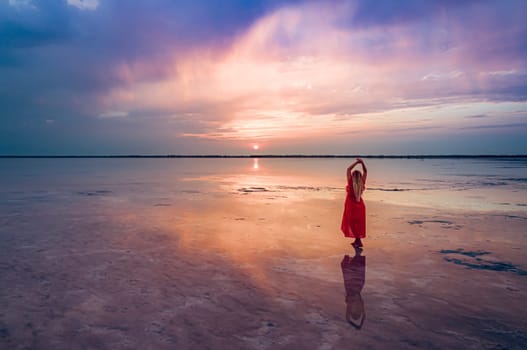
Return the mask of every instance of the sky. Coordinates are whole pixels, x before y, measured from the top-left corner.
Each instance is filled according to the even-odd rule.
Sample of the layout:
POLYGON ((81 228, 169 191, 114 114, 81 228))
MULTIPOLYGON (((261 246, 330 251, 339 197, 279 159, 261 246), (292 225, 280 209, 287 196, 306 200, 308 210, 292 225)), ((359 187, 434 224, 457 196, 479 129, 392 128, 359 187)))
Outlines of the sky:
POLYGON ((377 0, 326 0, 322 1, 234 0, 213 1, 193 0, 0 0, 0 155, 213 154, 441 154, 527 154, 527 1, 521 0, 377 0))

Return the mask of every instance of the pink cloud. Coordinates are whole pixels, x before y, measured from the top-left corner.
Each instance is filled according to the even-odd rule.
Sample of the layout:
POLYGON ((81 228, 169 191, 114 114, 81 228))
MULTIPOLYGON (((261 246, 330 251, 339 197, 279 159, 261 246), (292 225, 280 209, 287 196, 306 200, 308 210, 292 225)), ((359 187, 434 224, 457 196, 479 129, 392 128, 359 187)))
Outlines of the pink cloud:
MULTIPOLYGON (((502 98, 499 91, 493 91, 499 79, 505 83, 526 74, 525 60, 521 57, 493 55, 490 60, 477 56, 478 45, 494 46, 500 38, 487 35, 502 22, 480 23, 475 20, 493 16, 483 5, 474 5, 474 12, 467 17, 468 27, 444 11, 432 18, 387 26, 356 27, 339 25, 350 10, 347 4, 310 3, 302 5, 283 7, 257 21, 228 47, 200 47, 185 52, 177 51, 153 65, 148 62, 124 63, 116 68, 116 72, 126 83, 101 99, 102 109, 129 112, 145 110, 162 110, 165 118, 199 120, 196 130, 180 130, 179 136, 215 139, 238 140, 264 140, 321 137, 348 131, 371 133, 394 130, 428 130, 432 132, 457 125, 463 113, 458 111, 460 104, 470 110, 493 98, 502 98), (441 106, 439 113, 435 106, 441 106), (483 27, 484 33, 477 32, 483 27)), ((464 124, 477 123, 477 119, 463 119, 464 124)), ((484 105, 490 110, 500 110, 490 105, 484 105)))

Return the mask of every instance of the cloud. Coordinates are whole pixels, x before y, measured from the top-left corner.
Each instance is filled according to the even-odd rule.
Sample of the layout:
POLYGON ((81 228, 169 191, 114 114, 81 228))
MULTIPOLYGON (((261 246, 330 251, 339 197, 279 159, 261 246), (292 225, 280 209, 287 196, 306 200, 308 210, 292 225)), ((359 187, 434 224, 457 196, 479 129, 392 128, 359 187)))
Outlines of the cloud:
POLYGON ((486 114, 478 114, 476 115, 469 115, 464 117, 464 118, 469 119, 475 119, 486 118, 490 117, 486 114))
POLYGON ((8 0, 8 4, 13 7, 19 9, 30 9, 34 10, 38 9, 36 7, 31 0, 8 0))
POLYGON ((456 70, 449 72, 445 73, 439 72, 432 72, 427 74, 422 78, 420 79, 423 81, 430 80, 434 81, 446 79, 455 79, 460 77, 464 74, 460 71, 456 70))
POLYGON ((502 71, 498 71, 484 72, 481 74, 492 76, 506 76, 515 75, 519 73, 516 70, 512 69, 510 70, 502 71))
MULTIPOLYGON (((209 3, 190 1, 78 1, 0 2, 0 126, 48 119, 71 120, 72 127, 87 122, 95 129, 121 124, 149 126, 152 143, 171 143, 173 138, 212 140, 278 139, 282 138, 311 139, 329 137, 335 132, 369 132, 393 130, 432 132, 461 122, 477 123, 478 119, 465 116, 490 115, 490 108, 481 111, 478 106, 490 101, 502 107, 511 101, 527 101, 527 26, 523 18, 527 5, 524 1, 485 2, 479 1, 331 1, 230 1, 209 3), (38 11, 23 8, 14 3, 36 5, 38 11), (110 118, 127 118, 127 123, 109 122, 110 118), (464 104, 466 111, 457 111, 464 104)), ((497 122, 512 123, 497 115, 497 122)))
POLYGON ((128 116, 129 114, 128 112, 124 111, 107 111, 100 114, 99 113, 99 118, 123 118, 128 116))
POLYGON ((495 129, 510 128, 514 128, 527 129, 527 123, 507 123, 503 124, 498 124, 480 125, 465 127, 462 129, 495 129))
MULTIPOLYGON (((187 106, 216 105, 215 113, 206 117, 211 130, 195 133, 181 132, 186 136, 239 139, 280 137, 284 135, 306 137, 318 129, 327 132, 344 127, 359 127, 342 120, 334 123, 336 116, 348 115, 348 121, 362 114, 423 106, 440 105, 487 99, 502 101, 516 100, 515 94, 526 97, 513 80, 517 78, 515 74, 481 74, 497 67, 508 68, 500 71, 514 71, 507 60, 490 63, 465 56, 464 44, 451 37, 451 41, 459 49, 439 54, 433 54, 421 48, 427 34, 415 37, 413 24, 420 28, 421 22, 415 17, 411 25, 391 27, 370 26, 360 31, 334 26, 343 18, 341 9, 318 3, 284 7, 258 20, 225 51, 220 56, 200 48, 163 63, 169 68, 161 79, 144 83, 140 80, 147 68, 139 66, 124 66, 119 69, 125 71, 131 84, 117 89, 105 97, 104 102, 114 107, 151 108, 158 105, 175 111, 187 106), (497 75, 501 79, 499 87, 494 79, 497 75), (442 67, 430 73, 430 67, 442 67)), ((427 130, 437 126, 416 126, 415 130, 427 130)), ((367 129, 369 124, 363 123, 360 128, 367 129)))
POLYGON ((76 7, 81 10, 96 10, 99 5, 99 0, 67 0, 68 5, 76 7))

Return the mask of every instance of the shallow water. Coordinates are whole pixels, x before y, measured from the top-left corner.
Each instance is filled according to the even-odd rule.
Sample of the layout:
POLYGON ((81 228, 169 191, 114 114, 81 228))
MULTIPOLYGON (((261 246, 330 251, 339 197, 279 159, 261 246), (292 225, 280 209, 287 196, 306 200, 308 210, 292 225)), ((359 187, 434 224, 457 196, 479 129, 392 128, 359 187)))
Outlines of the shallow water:
MULTIPOLYGON (((266 192, 281 193, 292 200, 296 197, 335 198, 342 197, 345 184, 345 170, 352 159, 326 159, 308 158, 286 159, 254 158, 230 159, 0 159, 0 192, 2 205, 14 204, 21 201, 47 202, 57 200, 71 200, 80 195, 101 195, 133 201, 155 201, 161 198, 172 198, 201 193, 218 195, 240 192, 266 192)), ((366 159, 369 172, 365 199, 403 205, 462 210, 477 210, 513 212, 527 212, 527 158, 461 159, 366 159)))
POLYGON ((427 160, 397 159, 368 159, 367 234, 363 258, 357 257, 339 230, 344 195, 346 159, 263 159, 0 159, 0 348, 70 349, 101 348, 122 349, 139 348, 328 349, 367 348, 416 349, 420 348, 521 349, 527 338, 525 318, 516 311, 524 308, 527 295, 525 241, 526 160, 505 159, 449 159, 427 160), (349 313, 361 327, 360 332, 345 320, 349 313), (365 320, 357 316, 361 311, 368 315, 365 320))

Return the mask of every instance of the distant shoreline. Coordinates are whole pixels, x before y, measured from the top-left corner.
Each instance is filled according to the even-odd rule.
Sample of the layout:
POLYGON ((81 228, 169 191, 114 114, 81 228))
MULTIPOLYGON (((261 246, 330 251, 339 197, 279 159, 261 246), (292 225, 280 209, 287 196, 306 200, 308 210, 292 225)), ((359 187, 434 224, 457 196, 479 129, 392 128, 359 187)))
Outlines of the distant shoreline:
POLYGON ((312 155, 290 154, 281 155, 269 154, 251 154, 247 155, 0 155, 0 159, 17 158, 30 158, 34 159, 51 158, 102 158, 100 159, 109 158, 356 158, 358 157, 372 159, 461 159, 466 158, 473 159, 522 158, 527 158, 527 154, 511 155, 312 155))

